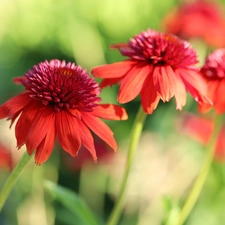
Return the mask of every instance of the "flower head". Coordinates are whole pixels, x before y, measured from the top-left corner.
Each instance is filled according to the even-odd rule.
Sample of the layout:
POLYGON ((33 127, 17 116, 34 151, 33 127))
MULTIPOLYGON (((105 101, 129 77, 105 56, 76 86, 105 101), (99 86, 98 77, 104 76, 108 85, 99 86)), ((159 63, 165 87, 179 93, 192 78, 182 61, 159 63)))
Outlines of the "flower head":
POLYGON ((106 124, 101 121, 98 117, 114 120, 126 119, 127 115, 124 109, 118 106, 109 104, 98 104, 101 100, 98 96, 100 92, 98 84, 91 78, 85 70, 73 63, 66 63, 65 61, 51 60, 50 62, 46 61, 35 66, 22 77, 16 78, 15 83, 24 85, 25 91, 0 106, 0 119, 7 118, 11 119, 12 123, 19 117, 15 127, 15 131, 18 149, 24 144, 26 144, 28 154, 32 154, 36 148, 35 157, 36 164, 41 164, 49 158, 53 149, 56 137, 63 149, 73 156, 75 156, 82 145, 89 150, 95 160, 97 159, 92 135, 90 129, 116 151, 117 146, 112 132, 106 124))
MULTIPOLYGON (((221 114, 225 112, 225 98, 224 94, 225 84, 225 49, 218 49, 212 53, 206 58, 205 63, 201 69, 201 72, 203 76, 204 76, 208 83, 208 88, 209 96, 212 100, 213 104, 213 106, 218 114, 221 114)), ((206 111, 212 107, 212 105, 207 104, 203 104, 199 106, 199 108, 201 112, 205 112, 206 111)))
POLYGON ((201 38, 207 43, 213 46, 217 47, 221 47, 225 45, 224 34, 225 36, 225 21, 223 17, 223 14, 221 10, 221 6, 217 5, 215 2, 211 2, 203 0, 194 1, 188 2, 181 4, 178 8, 167 15, 164 21, 164 24, 166 31, 172 33, 181 37, 185 39, 194 38, 201 38))
POLYGON ((127 43, 114 45, 112 47, 119 50, 122 55, 128 57, 128 59, 124 61, 97 67, 92 70, 92 74, 96 77, 105 78, 102 82, 100 86, 103 87, 115 84, 116 83, 121 82, 118 96, 118 101, 121 103, 125 103, 131 101, 140 93, 143 108, 146 113, 151 114, 157 106, 160 99, 164 101, 168 101, 175 95, 177 109, 181 109, 186 103, 186 88, 194 98, 194 99, 200 103, 209 101, 206 96, 207 92, 207 87, 205 81, 200 75, 195 67, 197 60, 196 52, 191 47, 189 43, 181 40, 173 35, 158 32, 148 29, 148 30, 137 35, 127 43))

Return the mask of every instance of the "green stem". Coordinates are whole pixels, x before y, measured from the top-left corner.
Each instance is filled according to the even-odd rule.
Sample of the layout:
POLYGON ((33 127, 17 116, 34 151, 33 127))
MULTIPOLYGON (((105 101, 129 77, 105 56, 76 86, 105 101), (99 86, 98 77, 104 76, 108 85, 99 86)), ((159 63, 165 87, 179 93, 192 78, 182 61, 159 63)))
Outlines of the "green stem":
POLYGON ((147 116, 143 110, 141 105, 136 116, 131 133, 130 141, 128 150, 126 163, 125 170, 123 175, 122 182, 119 193, 118 198, 106 224, 109 225, 117 225, 121 214, 124 202, 125 193, 127 184, 128 177, 132 166, 135 153, 138 144, 142 131, 145 120, 147 116))
POLYGON ((18 178, 22 172, 22 171, 29 161, 31 157, 28 156, 27 152, 25 152, 21 158, 17 165, 12 172, 8 178, 2 189, 0 193, 0 213, 8 197, 16 182, 18 178))
POLYGON ((222 116, 217 116, 215 122, 215 126, 214 131, 207 149, 207 153, 201 169, 199 174, 195 181, 195 182, 184 205, 179 215, 178 214, 178 219, 176 225, 182 225, 186 220, 196 203, 202 190, 211 166, 215 148, 215 146, 217 139, 221 126, 222 116))

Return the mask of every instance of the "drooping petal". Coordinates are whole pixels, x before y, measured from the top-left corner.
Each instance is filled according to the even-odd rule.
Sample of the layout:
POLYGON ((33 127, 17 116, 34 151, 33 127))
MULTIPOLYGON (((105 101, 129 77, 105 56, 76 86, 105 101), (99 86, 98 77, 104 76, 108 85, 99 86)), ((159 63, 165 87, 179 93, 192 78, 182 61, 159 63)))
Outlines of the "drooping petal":
POLYGON ((160 98, 155 89, 154 84, 153 86, 153 81, 152 76, 148 76, 150 77, 148 78, 143 86, 143 89, 141 91, 141 101, 144 111, 148 114, 152 114, 152 113, 156 108, 159 102, 160 98))
POLYGON ((27 150, 30 155, 38 146, 43 140, 48 132, 48 129, 50 129, 50 126, 55 126, 55 113, 52 107, 44 107, 44 106, 38 110, 33 121, 32 120, 31 126, 27 134, 26 143, 27 150))
POLYGON ((157 91, 161 97, 161 98, 164 102, 167 101, 167 102, 174 96, 175 88, 175 84, 176 80, 175 79, 175 75, 173 69, 170 67, 172 66, 158 66, 160 67, 156 67, 153 72, 153 82, 155 86, 157 91))
POLYGON ((119 78, 123 76, 132 69, 132 67, 138 63, 132 60, 125 60, 125 61, 114 63, 106 65, 96 67, 91 70, 91 74, 92 73, 94 77, 105 78, 119 78))
MULTIPOLYGON (((214 106, 217 112, 218 105, 220 107, 218 104, 218 102, 216 103, 217 99, 218 100, 220 101, 220 97, 224 96, 223 91, 222 93, 218 93, 220 92, 218 91, 222 89, 219 89, 220 83, 220 79, 214 79, 216 80, 212 80, 208 81, 208 95, 211 100, 212 98, 212 100, 214 104, 214 106), (219 99, 218 97, 219 95, 219 99)), ((202 113, 203 113, 207 112, 211 107, 212 109, 212 104, 206 103, 202 104, 199 104, 198 106, 198 110, 202 113)))
POLYGON ((116 151, 117 147, 117 144, 113 136, 113 133, 107 125, 99 119, 89 113, 83 112, 82 113, 82 121, 98 136, 103 140, 111 147, 116 151))
POLYGON ((100 84, 100 88, 105 88, 106 87, 111 86, 121 81, 123 79, 121 78, 111 78, 107 79, 103 79, 100 84))
POLYGON ((211 103, 210 99, 207 96, 207 84, 203 77, 197 72, 193 70, 187 69, 179 69, 179 73, 187 89, 197 102, 202 103, 211 103))
POLYGON ((81 121, 77 120, 80 131, 80 134, 82 142, 82 143, 86 149, 90 152, 92 156, 94 161, 96 162, 97 160, 96 152, 95 148, 94 141, 93 137, 90 131, 86 125, 81 121))
POLYGON ((128 47, 128 44, 126 43, 118 43, 116 44, 112 44, 110 45, 110 49, 117 49, 124 48, 128 47))
POLYGON ((92 115, 105 119, 112 120, 124 120, 128 119, 128 116, 125 109, 122 107, 116 105, 110 104, 100 104, 93 110, 92 115))
POLYGON ((55 123, 49 125, 48 131, 45 137, 42 141, 38 146, 35 153, 35 161, 37 165, 40 165, 46 161, 47 161, 51 154, 54 147, 55 140, 56 136, 55 121, 51 121, 55 123))
POLYGON ((186 103, 186 89, 184 84, 179 74, 175 71, 176 78, 175 80, 175 84, 176 86, 174 91, 175 91, 176 107, 177 110, 182 110, 183 107, 186 103))
POLYGON ((81 144, 80 132, 79 127, 77 123, 77 118, 65 111, 60 111, 62 112, 56 113, 56 128, 59 142, 63 149, 73 156, 74 157, 76 156, 77 152, 80 148, 81 144))
POLYGON ((23 82, 26 78, 23 76, 19 76, 21 77, 17 77, 13 78, 13 82, 18 85, 23 84, 23 82))
POLYGON ((215 111, 219 114, 221 114, 225 112, 225 96, 224 92, 225 88, 225 79, 222 79, 220 82, 220 84, 217 89, 216 91, 214 103, 215 111))
POLYGON ((126 103, 134 99, 140 92, 146 79, 151 72, 152 70, 152 66, 150 65, 146 65, 146 63, 140 63, 132 68, 126 75, 121 82, 121 83, 118 96, 118 102, 123 103, 121 104, 126 103))
MULTIPOLYGON (((19 148, 25 143, 28 133, 29 130, 32 124, 40 106, 39 104, 35 102, 31 102, 25 107, 24 107, 23 111, 20 116, 20 117, 17 122, 15 128, 15 133, 17 141, 17 147, 19 148)), ((28 153, 31 154, 31 153, 32 152, 28 153)))
POLYGON ((23 109, 32 99, 31 97, 30 99, 28 92, 26 92, 12 98, 0 106, 0 119, 6 118, 12 116, 23 109))

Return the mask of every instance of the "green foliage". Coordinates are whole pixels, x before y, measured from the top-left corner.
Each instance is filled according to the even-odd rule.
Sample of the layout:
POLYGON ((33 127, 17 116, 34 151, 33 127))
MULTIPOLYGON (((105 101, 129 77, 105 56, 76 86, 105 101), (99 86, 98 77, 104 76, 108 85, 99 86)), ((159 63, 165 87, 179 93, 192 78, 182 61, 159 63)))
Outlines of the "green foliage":
POLYGON ((86 225, 99 225, 101 224, 85 203, 78 195, 70 190, 55 184, 54 183, 49 181, 45 181, 44 186, 46 190, 55 200, 59 202, 68 210, 73 213, 74 217, 73 218, 72 224, 77 225, 81 225, 79 224, 86 225))

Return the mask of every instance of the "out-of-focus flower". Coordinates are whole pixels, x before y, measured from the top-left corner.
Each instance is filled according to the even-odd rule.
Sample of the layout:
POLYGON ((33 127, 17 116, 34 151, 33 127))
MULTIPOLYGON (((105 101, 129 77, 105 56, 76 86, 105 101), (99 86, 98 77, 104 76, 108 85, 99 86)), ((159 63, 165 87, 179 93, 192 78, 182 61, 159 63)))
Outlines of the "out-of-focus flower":
POLYGON ((182 4, 176 9, 166 16, 164 23, 165 30, 178 36, 185 39, 194 38, 201 38, 210 45, 217 47, 221 47, 225 46, 225 38, 224 40, 225 32, 225 21, 223 17, 223 13, 221 9, 222 7, 215 3, 216 2, 212 2, 201 0, 195 1, 188 1, 182 4))
MULTIPOLYGON (((224 92, 225 88, 225 49, 218 49, 211 54, 207 57, 204 65, 201 69, 201 72, 204 77, 208 82, 208 95, 212 100, 216 113, 221 114, 225 112, 225 96, 224 92)), ((199 109, 201 112, 205 112, 212 107, 212 105, 206 104, 201 104, 200 106, 199 104, 199 109)))
POLYGON ((0 168, 3 168, 12 169, 13 165, 13 157, 12 159, 11 151, 4 146, 4 145, 0 143, 0 168))
POLYGON ((121 81, 118 97, 118 101, 121 103, 126 103, 132 100, 138 95, 140 94, 142 106, 146 113, 151 114, 156 108, 161 98, 164 102, 169 101, 174 95, 176 100, 176 108, 182 111, 182 107, 186 104, 186 88, 198 103, 210 102, 207 97, 207 86, 205 80, 200 75, 195 67, 197 60, 196 52, 191 48, 190 44, 170 34, 161 33, 148 29, 148 30, 137 35, 127 43, 113 45, 111 48, 118 49, 123 56, 127 56, 129 58, 121 62, 100 66, 92 69, 92 73, 95 77, 104 78, 100 86, 103 87, 112 85, 121 81))
POLYGON ((58 138, 59 142, 63 149, 74 157, 82 145, 91 153, 94 160, 97 159, 92 135, 90 129, 116 151, 117 145, 113 137, 113 133, 107 125, 101 121, 98 117, 113 120, 122 120, 127 119, 126 111, 121 107, 110 104, 98 104, 101 100, 98 96, 100 92, 98 84, 91 78, 85 70, 73 63, 66 64, 66 61, 52 60, 50 62, 46 61, 35 66, 22 77, 16 78, 14 82, 24 85, 26 90, 22 93, 14 97, 0 106, 0 119, 7 118, 11 119, 12 123, 19 117, 15 127, 15 131, 18 149, 25 143, 28 154, 32 154, 36 148, 35 157, 36 164, 41 164, 49 158, 53 149, 56 137, 58 138))
MULTIPOLYGON (((209 142, 212 134, 213 133, 214 125, 213 121, 207 118, 203 118, 195 115, 193 114, 188 114, 183 117, 182 128, 181 127, 182 131, 183 132, 192 138, 198 141, 204 145, 208 145, 209 142)), ((225 126, 223 126, 220 131, 218 137, 215 149, 214 157, 217 161, 224 162, 225 162, 225 126)))
MULTIPOLYGON (((87 165, 90 166, 94 164, 90 154, 85 148, 85 147, 82 146, 79 152, 75 158, 68 157, 68 155, 65 155, 65 157, 63 153, 63 160, 68 169, 72 170, 73 171, 77 171, 81 169, 83 167, 87 165)), ((96 150, 96 154, 98 158, 98 163, 100 163, 104 164, 109 162, 113 158, 114 154, 114 152, 110 151, 109 147, 103 141, 96 137, 94 137, 95 148, 96 150)))

